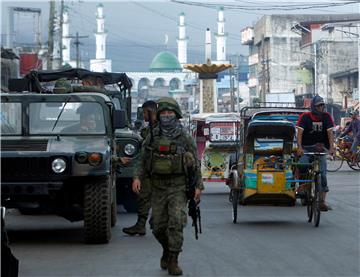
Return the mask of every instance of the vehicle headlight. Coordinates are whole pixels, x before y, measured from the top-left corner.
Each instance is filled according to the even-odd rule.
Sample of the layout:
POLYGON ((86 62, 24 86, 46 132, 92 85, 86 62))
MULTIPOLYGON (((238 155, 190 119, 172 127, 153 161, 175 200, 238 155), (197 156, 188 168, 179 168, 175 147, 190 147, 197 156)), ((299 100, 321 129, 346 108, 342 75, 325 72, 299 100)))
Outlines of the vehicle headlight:
POLYGON ((136 150, 135 146, 132 144, 126 144, 124 148, 124 150, 125 154, 130 156, 134 154, 136 150))
POLYGON ((65 171, 66 167, 66 163, 64 159, 60 158, 57 158, 53 160, 52 164, 52 168, 53 172, 58 173, 63 173, 65 171))
POLYGON ((90 153, 88 158, 89 164, 93 166, 97 166, 101 164, 102 159, 102 155, 101 153, 97 153, 93 152, 95 153, 90 153))

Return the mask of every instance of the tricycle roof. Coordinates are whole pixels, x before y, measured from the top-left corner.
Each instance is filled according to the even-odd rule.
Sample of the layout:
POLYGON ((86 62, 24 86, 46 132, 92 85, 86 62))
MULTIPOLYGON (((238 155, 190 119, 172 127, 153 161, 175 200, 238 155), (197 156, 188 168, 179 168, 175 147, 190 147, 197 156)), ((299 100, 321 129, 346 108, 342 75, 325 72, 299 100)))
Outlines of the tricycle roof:
POLYGON ((249 118, 257 114, 257 115, 262 114, 281 113, 279 112, 286 113, 300 114, 309 110, 302 108, 293 108, 295 107, 289 108, 290 107, 265 106, 259 107, 249 106, 241 109, 240 114, 241 118, 249 118))
POLYGON ((252 137, 268 137, 268 136, 276 138, 286 138, 292 140, 294 136, 296 131, 295 126, 292 122, 283 120, 254 120, 249 123, 247 130, 246 136, 247 138, 252 137))
POLYGON ((298 118, 299 115, 303 113, 309 111, 306 109, 278 109, 276 110, 266 110, 255 112, 252 116, 252 120, 256 119, 265 120, 288 120, 293 121, 293 120, 298 118))
POLYGON ((205 121, 205 123, 216 122, 233 122, 240 121, 240 118, 238 113, 202 113, 198 114, 194 114, 191 116, 191 120, 194 121, 205 121))

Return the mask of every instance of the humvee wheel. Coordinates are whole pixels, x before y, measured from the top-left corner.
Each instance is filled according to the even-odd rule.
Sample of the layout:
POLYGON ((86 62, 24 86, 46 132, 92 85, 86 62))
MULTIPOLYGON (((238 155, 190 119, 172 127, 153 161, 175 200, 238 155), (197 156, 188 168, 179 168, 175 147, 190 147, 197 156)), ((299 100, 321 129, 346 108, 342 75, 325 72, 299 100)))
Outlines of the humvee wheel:
POLYGON ((117 211, 116 194, 116 185, 115 185, 112 190, 112 195, 111 212, 111 227, 114 227, 116 225, 117 219, 117 211))
POLYGON ((111 213, 111 227, 113 227, 116 225, 117 219, 117 198, 116 176, 116 174, 114 170, 111 178, 112 182, 111 194, 112 192, 111 213))
POLYGON ((86 243, 109 243, 111 236, 111 189, 110 178, 106 178, 101 180, 90 183, 85 185, 84 192, 84 218, 85 240, 86 243))

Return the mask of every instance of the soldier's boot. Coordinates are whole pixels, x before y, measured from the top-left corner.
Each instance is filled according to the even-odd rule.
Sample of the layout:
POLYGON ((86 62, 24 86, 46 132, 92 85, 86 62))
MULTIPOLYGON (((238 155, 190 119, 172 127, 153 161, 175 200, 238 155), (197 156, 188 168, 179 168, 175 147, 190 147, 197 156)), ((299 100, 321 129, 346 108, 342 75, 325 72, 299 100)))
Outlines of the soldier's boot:
POLYGON ((138 217, 136 224, 130 227, 124 228, 122 230, 125 234, 132 235, 130 236, 137 235, 144 236, 146 233, 146 218, 138 217))
POLYGON ((178 257, 179 253, 177 252, 171 252, 169 253, 168 268, 168 273, 169 275, 178 276, 183 274, 182 269, 179 267, 178 262, 178 257))
POLYGON ((163 248, 163 252, 162 256, 160 260, 160 265, 161 269, 165 270, 168 269, 169 255, 169 251, 165 248, 163 248))

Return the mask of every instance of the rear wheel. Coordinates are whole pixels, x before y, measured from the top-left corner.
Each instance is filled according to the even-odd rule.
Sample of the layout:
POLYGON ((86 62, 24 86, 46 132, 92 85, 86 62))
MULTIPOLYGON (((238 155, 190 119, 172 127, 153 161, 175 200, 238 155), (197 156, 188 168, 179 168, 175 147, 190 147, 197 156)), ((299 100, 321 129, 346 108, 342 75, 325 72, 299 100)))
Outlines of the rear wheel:
POLYGON ((312 202, 313 200, 311 196, 311 192, 312 191, 308 190, 307 189, 306 194, 304 198, 306 202, 307 210, 308 222, 310 223, 312 221, 313 215, 313 209, 312 202))
POLYGON ((84 192, 84 219, 85 239, 86 243, 109 243, 111 236, 111 204, 112 200, 111 189, 111 184, 109 176, 107 178, 87 184, 85 185, 84 192))
POLYGON ((233 216, 233 222, 234 224, 237 223, 237 213, 239 201, 239 196, 240 192, 239 189, 232 189, 231 192, 232 196, 232 200, 233 216))
POLYGON ((314 197, 313 202, 312 200, 313 208, 312 206, 313 211, 313 215, 314 219, 313 223, 315 227, 318 227, 320 222, 320 214, 321 214, 320 210, 321 200, 322 202, 321 195, 321 175, 318 173, 315 178, 314 197))
POLYGON ((341 167, 343 163, 344 160, 337 154, 333 155, 328 155, 327 158, 327 171, 330 172, 334 172, 338 171, 341 167))
POLYGON ((359 150, 356 154, 356 156, 355 163, 353 163, 348 160, 347 161, 348 164, 350 168, 356 171, 359 171, 360 169, 360 153, 359 150))

